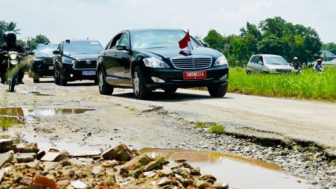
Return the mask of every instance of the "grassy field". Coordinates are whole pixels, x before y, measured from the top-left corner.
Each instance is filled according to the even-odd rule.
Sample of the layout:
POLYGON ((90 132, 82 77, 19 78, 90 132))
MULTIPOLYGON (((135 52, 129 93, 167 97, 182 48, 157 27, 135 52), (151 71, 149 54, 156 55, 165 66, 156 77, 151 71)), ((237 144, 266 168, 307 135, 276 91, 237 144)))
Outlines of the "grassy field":
POLYGON ((230 68, 229 88, 229 92, 254 95, 273 97, 280 97, 317 100, 332 101, 336 101, 336 68, 327 67, 325 70, 325 73, 314 73, 312 69, 304 69, 302 74, 251 74, 247 75, 244 68, 230 68))

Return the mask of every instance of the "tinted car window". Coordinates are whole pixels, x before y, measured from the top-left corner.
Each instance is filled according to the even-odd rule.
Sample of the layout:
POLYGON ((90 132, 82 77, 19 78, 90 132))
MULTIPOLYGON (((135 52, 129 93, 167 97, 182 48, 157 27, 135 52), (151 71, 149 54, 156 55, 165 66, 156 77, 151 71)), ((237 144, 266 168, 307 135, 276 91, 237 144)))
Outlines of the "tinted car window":
POLYGON ((63 50, 65 54, 97 54, 101 52, 102 48, 101 44, 99 42, 95 41, 73 41, 75 42, 65 43, 64 46, 64 50, 63 50))
POLYGON ((57 45, 45 45, 41 46, 38 46, 36 50, 36 54, 37 56, 45 54, 53 54, 53 51, 57 49, 57 45))
POLYGON ((254 56, 251 60, 252 63, 258 63, 259 59, 259 56, 254 56))
POLYGON ((129 48, 129 37, 127 33, 124 33, 122 37, 119 41, 119 42, 118 46, 119 45, 125 46, 129 48))
POLYGON ((282 57, 266 57, 264 58, 266 63, 266 64, 279 65, 288 65, 288 62, 282 57))
MULTIPOLYGON (((179 48, 178 42, 187 34, 184 31, 180 30, 147 30, 145 31, 136 31, 132 33, 131 37, 132 47, 135 48, 161 48, 174 47, 179 48)), ((199 45, 192 37, 191 40, 191 44, 193 48, 198 47, 199 47, 199 45)))

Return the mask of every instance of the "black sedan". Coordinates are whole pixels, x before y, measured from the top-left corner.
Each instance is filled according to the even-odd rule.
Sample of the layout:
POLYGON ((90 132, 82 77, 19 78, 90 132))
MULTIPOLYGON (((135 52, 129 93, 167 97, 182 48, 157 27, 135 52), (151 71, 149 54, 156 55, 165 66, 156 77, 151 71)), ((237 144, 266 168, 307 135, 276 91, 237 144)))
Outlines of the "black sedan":
POLYGON ((180 50, 179 41, 186 37, 186 31, 175 29, 152 29, 150 30, 128 30, 121 32, 111 39, 105 48, 99 55, 97 60, 97 64, 99 88, 100 93, 106 95, 112 95, 114 87, 127 88, 132 88, 136 97, 140 99, 148 99, 154 89, 162 89, 166 92, 175 92, 178 88, 207 87, 209 92, 212 97, 224 97, 227 91, 229 67, 228 63, 224 55, 218 51, 204 46, 192 37, 190 37, 190 41, 192 48, 191 53, 187 55, 180 50))
POLYGON ((34 83, 40 82, 39 81, 41 77, 49 76, 53 76, 54 71, 53 62, 54 54, 53 56, 53 51, 57 49, 57 44, 38 44, 34 53, 34 57, 29 69, 29 76, 33 78, 34 83))
POLYGON ((96 67, 96 62, 98 55, 103 49, 102 45, 96 40, 66 40, 60 42, 57 49, 52 53, 56 55, 54 59, 54 74, 55 84, 60 85, 67 85, 67 81, 84 80, 93 80, 98 84, 97 76, 96 67))

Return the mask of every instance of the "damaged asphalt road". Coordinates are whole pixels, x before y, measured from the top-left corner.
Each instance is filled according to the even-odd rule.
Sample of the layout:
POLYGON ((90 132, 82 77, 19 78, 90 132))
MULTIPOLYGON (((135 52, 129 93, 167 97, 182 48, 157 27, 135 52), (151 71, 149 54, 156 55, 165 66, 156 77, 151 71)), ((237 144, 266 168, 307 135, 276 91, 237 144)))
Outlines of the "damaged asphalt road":
POLYGON ((160 91, 156 92, 150 101, 141 101, 134 98, 131 90, 115 89, 113 96, 103 96, 99 94, 98 87, 88 82, 69 83, 67 87, 55 86, 52 79, 41 79, 41 83, 33 84, 31 80, 26 77, 24 81, 27 84, 16 86, 16 93, 7 93, 7 86, 0 85, 0 107, 23 107, 32 111, 37 108, 80 109, 95 109, 81 114, 57 115, 52 116, 32 115, 20 117, 26 122, 24 126, 12 128, 2 134, 16 135, 23 140, 41 143, 45 145, 65 145, 69 142, 79 142, 78 148, 105 148, 109 146, 114 146, 122 142, 137 148, 177 148, 197 150, 206 150, 232 153, 276 163, 293 174, 306 177, 311 183, 324 186, 329 188, 335 186, 336 170, 334 164, 326 162, 326 157, 321 149, 327 146, 336 147, 336 129, 335 104, 331 103, 269 98, 231 94, 227 94, 225 98, 212 99, 205 91, 178 90, 176 94, 166 94, 160 91), (215 122, 224 126, 227 135, 210 134, 206 129, 194 128, 195 122, 215 122), (291 146, 283 146, 281 142, 291 139, 301 141, 312 141, 320 145, 317 147, 311 147, 305 148, 295 144, 291 146), (273 139, 280 142, 275 145, 257 145, 255 136, 259 138, 273 139))

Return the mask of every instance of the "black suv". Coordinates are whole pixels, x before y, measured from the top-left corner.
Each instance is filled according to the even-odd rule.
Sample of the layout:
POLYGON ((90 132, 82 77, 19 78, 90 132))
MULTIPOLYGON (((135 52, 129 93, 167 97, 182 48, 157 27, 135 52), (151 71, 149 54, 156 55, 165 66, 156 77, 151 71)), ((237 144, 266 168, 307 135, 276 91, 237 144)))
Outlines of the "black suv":
POLYGON ((39 81, 40 77, 49 76, 53 76, 54 70, 53 64, 53 60, 54 54, 53 56, 53 51, 57 49, 57 44, 51 44, 46 43, 46 44, 38 44, 34 53, 34 57, 31 64, 29 68, 29 76, 33 78, 34 83, 40 82, 39 81))
POLYGON ((52 52, 56 55, 54 59, 54 74, 55 84, 60 85, 66 85, 68 81, 83 80, 93 80, 98 84, 97 78, 97 74, 96 70, 97 60, 98 54, 102 51, 103 47, 98 41, 94 40, 66 40, 61 42, 58 46, 57 50, 52 52))

